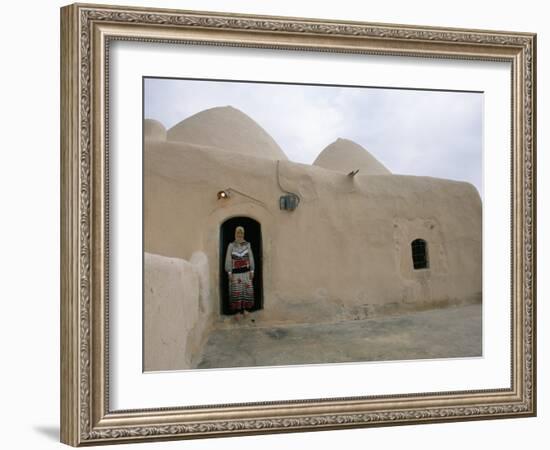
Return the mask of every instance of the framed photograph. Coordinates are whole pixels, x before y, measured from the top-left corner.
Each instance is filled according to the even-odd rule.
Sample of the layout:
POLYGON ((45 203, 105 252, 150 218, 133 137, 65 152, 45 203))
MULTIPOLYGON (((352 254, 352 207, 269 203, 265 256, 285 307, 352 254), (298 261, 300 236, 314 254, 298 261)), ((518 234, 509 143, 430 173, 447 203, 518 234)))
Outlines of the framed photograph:
POLYGON ((61 9, 61 227, 61 441, 71 446, 532 416, 536 415, 536 185, 536 36, 531 33, 476 30, 75 4, 61 9))

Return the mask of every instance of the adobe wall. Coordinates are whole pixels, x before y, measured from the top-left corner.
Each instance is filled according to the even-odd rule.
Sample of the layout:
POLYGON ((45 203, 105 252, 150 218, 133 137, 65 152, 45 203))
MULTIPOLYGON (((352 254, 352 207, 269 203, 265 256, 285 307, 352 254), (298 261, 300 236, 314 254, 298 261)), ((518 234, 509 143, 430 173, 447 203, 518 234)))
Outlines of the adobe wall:
POLYGON ((167 257, 146 252, 144 256, 144 367, 144 371, 187 369, 195 367, 213 323, 213 311, 209 302, 208 286, 204 283, 208 278, 208 267, 204 255, 194 254, 190 262, 179 258, 167 257))
POLYGON ((262 224, 264 267, 264 310, 258 313, 259 320, 270 322, 330 321, 339 319, 362 318, 375 313, 481 301, 481 201, 475 188, 471 184, 425 177, 389 175, 351 177, 323 168, 284 161, 276 161, 180 143, 146 141, 144 160, 144 224, 145 252, 188 260, 194 252, 201 251, 207 256, 209 268, 209 303, 215 311, 219 306, 219 226, 229 217, 250 216, 262 224), (410 243, 415 237, 428 241, 430 269, 413 270, 410 243), (279 198, 284 190, 298 193, 303 200, 294 212, 279 210, 279 198), (226 187, 246 194, 233 193, 229 199, 219 200, 215 194, 226 187))

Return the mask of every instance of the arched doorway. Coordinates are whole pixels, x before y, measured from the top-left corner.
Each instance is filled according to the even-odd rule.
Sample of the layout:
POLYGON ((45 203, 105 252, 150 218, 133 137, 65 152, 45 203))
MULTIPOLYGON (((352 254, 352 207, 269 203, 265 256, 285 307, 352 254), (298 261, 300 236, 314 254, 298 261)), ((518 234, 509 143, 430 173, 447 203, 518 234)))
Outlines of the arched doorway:
POLYGON ((220 247, 219 251, 220 255, 219 259, 220 263, 219 268, 220 289, 221 311, 222 314, 232 314, 229 310, 229 281, 224 267, 226 251, 229 243, 233 241, 235 237, 235 227, 242 226, 245 230, 245 240, 250 242, 255 262, 255 270, 253 283, 254 289, 255 304, 253 310, 263 309, 263 268, 262 241, 261 226, 259 222, 249 217, 240 216, 230 218, 223 222, 220 228, 220 247))

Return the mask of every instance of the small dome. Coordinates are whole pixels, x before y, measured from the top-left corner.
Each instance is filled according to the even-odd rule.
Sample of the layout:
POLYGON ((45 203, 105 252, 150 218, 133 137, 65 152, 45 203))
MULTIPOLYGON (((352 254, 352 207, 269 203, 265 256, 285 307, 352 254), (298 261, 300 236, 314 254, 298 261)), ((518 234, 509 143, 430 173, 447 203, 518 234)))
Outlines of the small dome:
POLYGON ((326 147, 317 157, 313 164, 326 169, 347 173, 359 169, 359 174, 380 175, 388 175, 392 173, 364 148, 351 140, 339 138, 337 140, 326 147))
POLYGON ((288 160, 283 151, 269 134, 265 130, 246 114, 230 106, 213 108, 202 111, 178 123, 167 132, 167 139, 171 141, 184 142, 190 144, 213 147, 246 155, 276 160, 288 160))
POLYGON ((166 140, 167 134, 166 129, 163 124, 158 121, 151 119, 144 119, 143 130, 145 139, 151 140, 162 141, 166 140))

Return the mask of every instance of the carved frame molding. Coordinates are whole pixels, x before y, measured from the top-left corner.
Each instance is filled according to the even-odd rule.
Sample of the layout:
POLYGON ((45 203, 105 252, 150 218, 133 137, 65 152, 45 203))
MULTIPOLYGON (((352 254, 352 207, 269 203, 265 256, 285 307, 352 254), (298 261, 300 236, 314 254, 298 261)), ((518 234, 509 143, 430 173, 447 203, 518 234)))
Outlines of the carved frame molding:
POLYGON ((61 9, 61 106, 62 260, 61 283, 61 441, 73 446, 134 441, 317 430, 338 428, 529 416, 536 415, 536 332, 535 283, 536 239, 535 132, 536 38, 534 34, 304 19, 74 4, 61 9), (507 61, 512 64, 512 316, 512 386, 508 389, 310 400, 131 411, 110 411, 108 393, 108 217, 108 113, 107 109, 109 44, 113 40, 127 40, 334 52, 507 61))

